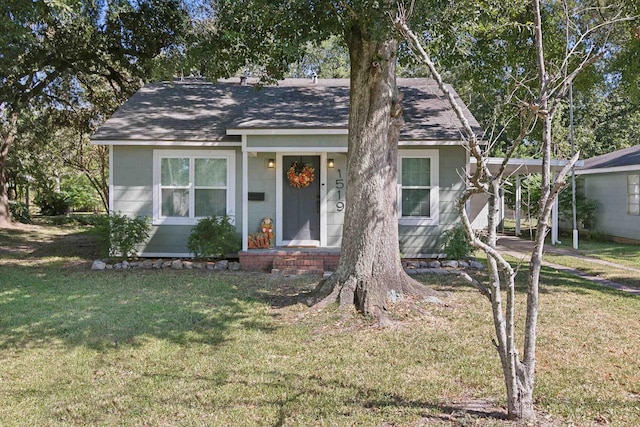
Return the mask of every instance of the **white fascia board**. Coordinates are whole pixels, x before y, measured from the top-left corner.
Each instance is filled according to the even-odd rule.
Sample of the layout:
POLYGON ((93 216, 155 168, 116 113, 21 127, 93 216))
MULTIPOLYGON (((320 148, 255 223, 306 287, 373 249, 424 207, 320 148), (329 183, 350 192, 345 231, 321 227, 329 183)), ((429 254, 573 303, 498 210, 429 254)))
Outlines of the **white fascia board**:
POLYGON ((575 172, 578 175, 583 175, 598 174, 607 173, 630 172, 640 172, 640 165, 626 165, 628 166, 623 166, 603 168, 583 169, 582 170, 576 169, 575 172))
POLYGON ((272 153, 276 152, 289 153, 321 153, 325 152, 336 153, 348 153, 348 147, 249 147, 245 150, 251 153, 272 153))
POLYGON ((91 145, 132 146, 164 146, 187 147, 242 147, 242 142, 226 141, 206 141, 184 140, 172 140, 170 141, 166 140, 162 141, 154 140, 91 140, 91 145))
POLYGON ((464 142, 460 140, 449 140, 445 141, 441 140, 400 140, 397 145, 402 147, 411 146, 459 146, 464 145, 464 142))
POLYGON ((348 128, 305 128, 301 129, 287 128, 265 128, 261 129, 253 128, 237 128, 233 129, 227 129, 227 135, 348 135, 348 128))
MULTIPOLYGON (((516 158, 512 158, 508 160, 507 165, 515 167, 525 167, 529 166, 536 167, 542 167, 542 159, 530 159, 516 158)), ((565 166, 570 161, 566 160, 552 159, 550 162, 550 166, 553 168, 561 168, 565 166)), ((505 158, 494 157, 490 157, 486 159, 488 165, 501 165, 505 158)), ((575 166, 578 167, 582 166, 584 163, 583 159, 576 162, 575 166)), ((470 157, 470 164, 475 165, 477 162, 475 157, 470 157)), ((575 173, 578 173, 577 169, 575 173)))

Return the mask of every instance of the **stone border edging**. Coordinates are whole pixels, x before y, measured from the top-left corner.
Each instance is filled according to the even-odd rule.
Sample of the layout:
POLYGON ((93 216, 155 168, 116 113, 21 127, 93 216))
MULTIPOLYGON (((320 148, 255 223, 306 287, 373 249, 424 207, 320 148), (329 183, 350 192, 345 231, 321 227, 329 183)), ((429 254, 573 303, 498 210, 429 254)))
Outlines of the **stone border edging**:
MULTIPOLYGON (((96 260, 92 262, 91 270, 124 270, 139 269, 148 270, 155 269, 190 270, 194 269, 201 270, 221 270, 240 271, 240 263, 226 260, 215 261, 194 261, 178 259, 146 259, 143 261, 123 261, 111 264, 102 260, 96 260)), ((452 274, 456 274, 455 270, 464 269, 468 269, 481 270, 486 269, 485 265, 477 261, 451 260, 440 261, 436 260, 423 261, 403 261, 402 264, 408 275, 427 274, 436 274, 441 275, 452 274)))
POLYGON ((101 260, 96 260, 92 263, 91 270, 118 270, 141 269, 149 270, 154 269, 190 270, 194 269, 205 270, 225 270, 236 271, 240 270, 240 262, 231 262, 227 260, 215 261, 193 261, 178 259, 146 259, 143 261, 124 261, 111 264, 101 260))

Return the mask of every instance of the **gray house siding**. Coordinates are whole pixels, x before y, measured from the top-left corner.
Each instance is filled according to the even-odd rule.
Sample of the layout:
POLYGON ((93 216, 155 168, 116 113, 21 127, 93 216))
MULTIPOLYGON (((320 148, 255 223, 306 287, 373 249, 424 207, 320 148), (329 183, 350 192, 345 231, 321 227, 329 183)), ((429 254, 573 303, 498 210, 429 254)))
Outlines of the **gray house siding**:
POLYGON ((463 179, 466 163, 466 152, 462 146, 440 146, 439 151, 439 220, 438 225, 421 226, 399 225, 400 252, 405 256, 436 255, 442 253, 443 233, 456 225, 459 221, 455 203, 462 194, 465 188, 463 179))
POLYGON ((596 218, 595 230, 599 232, 610 236, 640 241, 640 216, 636 215, 629 215, 627 212, 627 176, 630 174, 640 174, 640 169, 636 172, 602 173, 597 174, 583 175, 584 179, 584 192, 586 197, 597 200, 599 204, 596 213, 596 218))
POLYGON ((346 203, 345 199, 346 193, 346 185, 347 161, 346 154, 340 153, 328 153, 327 158, 334 160, 334 168, 328 168, 327 179, 327 245, 331 247, 337 247, 341 245, 342 233, 342 225, 344 221, 344 214, 346 207, 346 203))
POLYGON ((248 157, 248 191, 253 192, 264 193, 264 201, 248 201, 248 233, 259 232, 261 221, 266 217, 270 217, 274 222, 276 218, 276 169, 267 167, 268 160, 275 157, 275 153, 258 153, 256 157, 248 157))
MULTIPOLYGON (((169 147, 149 146, 112 146, 112 162, 111 211, 134 217, 139 216, 153 218, 153 156, 154 150, 163 150, 169 147)), ((192 225, 152 225, 148 241, 138 247, 138 251, 141 256, 188 256, 187 241, 192 229, 192 225)), ((232 212, 238 232, 242 230, 242 218, 240 214, 242 207, 242 181, 241 166, 242 156, 240 150, 236 150, 235 190, 235 212, 232 212)), ((197 148, 182 148, 173 146, 169 149, 188 152, 197 148)), ((223 149, 230 150, 229 146, 223 149)))
POLYGON ((308 147, 322 147, 323 150, 334 148, 342 148, 347 146, 347 135, 325 135, 316 134, 312 135, 247 135, 247 150, 258 149, 262 150, 272 148, 277 152, 277 148, 283 148, 291 150, 308 147))
MULTIPOLYGON (((400 249, 404 255, 433 255, 441 252, 442 234, 459 222, 455 204, 465 187, 459 175, 464 169, 467 154, 461 146, 437 146, 439 165, 439 224, 425 226, 399 225, 400 249)), ((153 150, 162 150, 168 147, 150 146, 112 146, 112 210, 131 216, 153 216, 153 150)), ((248 201, 248 233, 258 232, 262 218, 269 217, 276 220, 276 169, 267 167, 268 159, 275 157, 275 153, 262 152, 248 156, 248 192, 264 193, 264 201, 248 201)), ((346 205, 346 163, 347 157, 345 153, 329 152, 326 158, 334 160, 334 167, 327 169, 326 224, 327 246, 339 247, 341 243, 342 227, 346 205)), ((141 256, 188 256, 187 243, 192 225, 152 225, 149 241, 138 248, 141 256)), ((235 192, 236 196, 234 217, 237 230, 242 231, 242 153, 236 148, 235 192)), ((319 146, 326 141, 313 137, 295 137, 299 147, 319 146)), ((203 148, 185 148, 180 151, 201 150, 203 148)), ((405 146, 401 150, 411 150, 405 146)), ((173 145, 172 150, 179 148, 173 145)))
POLYGON ((152 181, 153 159, 153 149, 148 147, 116 146, 113 147, 111 171, 113 175, 111 188, 113 204, 109 209, 130 216, 146 216, 151 217, 153 213, 152 202, 152 181))

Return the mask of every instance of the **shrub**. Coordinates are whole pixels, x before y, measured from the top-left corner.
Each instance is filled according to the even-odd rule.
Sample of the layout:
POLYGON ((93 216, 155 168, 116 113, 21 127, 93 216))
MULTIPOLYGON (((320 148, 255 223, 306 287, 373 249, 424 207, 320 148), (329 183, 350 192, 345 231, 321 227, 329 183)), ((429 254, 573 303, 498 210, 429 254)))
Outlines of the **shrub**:
POLYGON ((241 247, 241 237, 231 222, 231 218, 227 215, 220 217, 211 217, 202 219, 193 227, 188 240, 187 248, 197 258, 223 257, 225 254, 238 252, 241 247))
POLYGON ((472 246, 464 228, 462 225, 457 225, 453 228, 448 230, 444 233, 444 240, 443 249, 448 259, 454 259, 458 260, 466 258, 470 255, 473 250, 472 246))
POLYGON ((71 207, 74 211, 85 212, 94 212, 100 209, 101 203, 99 196, 94 187, 92 187, 88 179, 83 175, 77 175, 64 180, 61 186, 62 191, 64 192, 71 207))
POLYGON ((9 200, 9 209, 11 216, 13 219, 22 223, 29 224, 31 223, 31 218, 29 210, 26 204, 20 201, 16 200, 9 200))
POLYGON ((132 258, 137 256, 137 252, 135 246, 143 242, 149 237, 150 225, 150 221, 148 217, 139 217, 133 218, 117 213, 113 213, 98 217, 96 221, 96 228, 103 252, 110 256, 120 256, 126 258, 132 258))
POLYGON ((41 214, 45 216, 67 215, 71 205, 67 196, 64 192, 46 191, 38 194, 34 201, 40 208, 41 214))

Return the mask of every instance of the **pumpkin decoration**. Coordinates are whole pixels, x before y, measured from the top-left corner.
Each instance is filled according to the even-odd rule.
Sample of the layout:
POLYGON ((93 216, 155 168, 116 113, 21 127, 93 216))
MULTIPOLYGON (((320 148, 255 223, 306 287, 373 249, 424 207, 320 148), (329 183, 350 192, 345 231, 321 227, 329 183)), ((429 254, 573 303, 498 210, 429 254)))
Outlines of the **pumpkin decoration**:
POLYGON ((315 177, 315 169, 310 165, 301 165, 297 162, 293 162, 287 173, 287 177, 290 185, 296 188, 304 188, 310 185, 314 181, 315 177))

